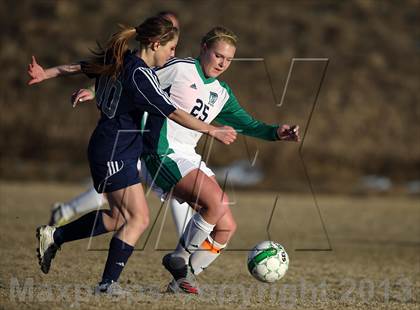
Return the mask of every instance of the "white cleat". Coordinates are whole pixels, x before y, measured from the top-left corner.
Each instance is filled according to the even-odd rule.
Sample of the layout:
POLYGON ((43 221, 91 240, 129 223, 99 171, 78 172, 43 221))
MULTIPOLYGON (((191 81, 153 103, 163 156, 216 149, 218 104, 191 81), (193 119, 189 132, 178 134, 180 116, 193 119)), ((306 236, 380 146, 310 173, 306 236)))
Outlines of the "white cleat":
POLYGON ((56 226, 58 227, 66 224, 72 219, 75 214, 74 212, 69 206, 65 204, 60 202, 55 202, 57 203, 54 203, 51 211, 51 215, 49 223, 50 226, 56 226))
POLYGON ((110 283, 99 283, 94 289, 94 294, 97 295, 103 295, 115 297, 119 297, 128 295, 128 291, 124 290, 118 283, 119 282, 112 282, 110 283))
POLYGON ((56 228, 51 226, 44 226, 37 227, 36 234, 38 241, 38 245, 37 252, 38 256, 39 264, 43 273, 47 274, 50 268, 52 259, 54 258, 59 247, 55 244, 53 236, 54 232, 56 228))

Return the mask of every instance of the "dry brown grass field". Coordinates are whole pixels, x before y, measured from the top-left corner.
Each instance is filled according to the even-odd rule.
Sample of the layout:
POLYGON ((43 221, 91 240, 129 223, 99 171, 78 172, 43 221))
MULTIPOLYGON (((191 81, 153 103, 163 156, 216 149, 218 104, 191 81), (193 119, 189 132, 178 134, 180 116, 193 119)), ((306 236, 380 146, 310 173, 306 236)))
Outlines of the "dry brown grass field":
POLYGON ((275 193, 247 192, 231 192, 232 208, 239 226, 228 250, 198 278, 203 292, 200 296, 174 295, 163 292, 170 277, 160 263, 161 258, 176 242, 175 231, 170 216, 152 194, 148 197, 153 225, 140 241, 121 278, 121 284, 131 292, 128 298, 120 299, 98 298, 91 294, 92 288, 100 278, 105 259, 109 235, 97 238, 65 244, 59 252, 48 275, 43 275, 37 265, 35 227, 48 221, 50 204, 55 201, 68 199, 84 190, 83 186, 47 183, 6 183, 1 184, 0 235, 1 242, 0 267, 0 309, 140 309, 144 308, 153 309, 241 309, 245 308, 308 309, 418 309, 420 294, 420 204, 418 198, 398 197, 357 197, 320 195, 317 199, 331 245, 331 251, 318 251, 328 248, 328 243, 311 196, 280 193, 274 210, 275 193), (248 274, 246 266, 247 250, 257 242, 269 238, 284 244, 290 256, 290 265, 286 277, 271 285, 258 282, 248 274), (266 232, 271 212, 274 216, 266 232), (319 249, 317 251, 300 251, 296 249, 319 249))

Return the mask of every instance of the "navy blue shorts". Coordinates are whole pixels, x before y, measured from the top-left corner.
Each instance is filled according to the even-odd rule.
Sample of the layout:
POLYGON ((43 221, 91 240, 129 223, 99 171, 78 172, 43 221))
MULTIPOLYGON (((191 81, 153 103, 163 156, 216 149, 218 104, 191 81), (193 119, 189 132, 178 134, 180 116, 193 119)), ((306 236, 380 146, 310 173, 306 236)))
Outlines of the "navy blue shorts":
POLYGON ((115 191, 141 182, 140 176, 138 171, 137 166, 138 159, 130 159, 128 160, 116 160, 112 161, 96 162, 90 161, 90 168, 95 190, 99 193, 106 193, 115 191))

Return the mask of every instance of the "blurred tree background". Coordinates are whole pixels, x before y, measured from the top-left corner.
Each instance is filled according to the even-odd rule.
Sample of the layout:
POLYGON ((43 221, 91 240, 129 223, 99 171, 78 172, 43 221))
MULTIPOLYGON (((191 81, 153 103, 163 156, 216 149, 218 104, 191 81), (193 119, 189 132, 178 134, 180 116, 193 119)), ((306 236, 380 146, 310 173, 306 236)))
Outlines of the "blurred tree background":
MULTIPOLYGON (((178 14, 181 24, 181 37, 177 52, 178 57, 198 55, 200 38, 213 26, 221 24, 235 31, 240 39, 236 58, 264 58, 265 62, 235 61, 221 79, 229 84, 243 106, 254 116, 269 123, 297 123, 306 134, 302 151, 307 170, 317 190, 350 192, 355 190, 361 177, 368 175, 389 177, 396 185, 420 179, 420 57, 420 2, 415 0, 397 1, 271 1, 267 0, 233 1, 128 1, 59 0, 23 1, 2 0, 0 12, 2 28, 0 62, 3 72, 0 101, 1 155, 0 178, 7 180, 79 181, 89 177, 86 155, 87 142, 99 116, 94 104, 87 104, 74 109, 70 105, 70 94, 78 88, 92 83, 84 76, 55 79, 31 87, 27 86, 27 66, 33 54, 44 67, 81 60, 89 56, 89 49, 95 47, 95 41, 104 42, 120 23, 135 26, 147 17, 163 10, 173 10, 178 14), (278 106, 293 58, 329 58, 329 65, 310 124, 307 123, 322 75, 325 63, 315 62, 296 62, 282 106, 278 106)), ((234 145, 228 147, 214 143, 209 163, 214 167, 226 165, 236 160, 252 158, 258 150, 256 165, 264 171, 265 179, 257 185, 261 189, 301 189, 306 176, 299 155, 299 146, 291 143, 268 143, 249 138, 240 138, 234 145)))

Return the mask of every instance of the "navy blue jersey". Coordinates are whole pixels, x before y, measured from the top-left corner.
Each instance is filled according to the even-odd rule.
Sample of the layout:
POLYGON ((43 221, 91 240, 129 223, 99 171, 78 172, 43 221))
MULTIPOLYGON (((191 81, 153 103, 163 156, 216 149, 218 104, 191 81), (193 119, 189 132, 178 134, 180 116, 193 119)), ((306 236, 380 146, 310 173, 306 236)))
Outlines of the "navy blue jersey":
MULTIPOLYGON (((141 119, 145 111, 159 119, 163 119, 176 110, 167 96, 160 87, 158 79, 153 70, 148 67, 144 61, 132 52, 127 52, 124 58, 123 70, 117 79, 104 75, 96 76, 96 94, 97 106, 101 113, 101 117, 92 135, 88 148, 89 160, 97 162, 138 158, 142 154, 143 144, 141 129, 141 119)), ((153 128, 159 132, 161 128, 153 128)), ((85 67, 82 62, 82 71, 85 67)))

